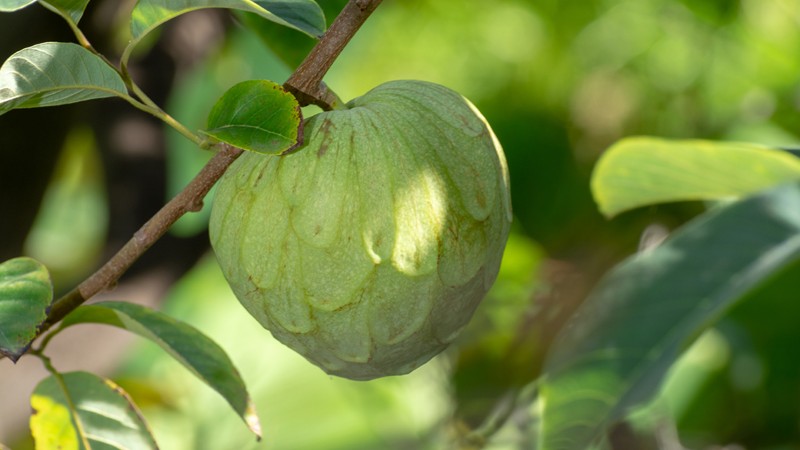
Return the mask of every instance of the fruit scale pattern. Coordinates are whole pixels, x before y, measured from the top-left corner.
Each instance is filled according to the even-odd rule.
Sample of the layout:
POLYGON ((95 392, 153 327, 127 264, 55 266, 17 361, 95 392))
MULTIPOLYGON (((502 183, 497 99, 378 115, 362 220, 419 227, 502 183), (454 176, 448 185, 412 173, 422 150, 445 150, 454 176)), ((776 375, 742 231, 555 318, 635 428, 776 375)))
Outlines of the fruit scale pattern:
POLYGON ((411 372, 447 347, 467 323, 496 278, 512 218, 507 166, 500 144, 478 110, 458 93, 437 84, 419 81, 396 81, 383 84, 347 104, 347 109, 323 112, 305 120, 305 145, 285 156, 270 156, 248 153, 238 159, 219 183, 210 223, 210 239, 223 273, 243 306, 279 340, 330 374, 360 380, 411 372))

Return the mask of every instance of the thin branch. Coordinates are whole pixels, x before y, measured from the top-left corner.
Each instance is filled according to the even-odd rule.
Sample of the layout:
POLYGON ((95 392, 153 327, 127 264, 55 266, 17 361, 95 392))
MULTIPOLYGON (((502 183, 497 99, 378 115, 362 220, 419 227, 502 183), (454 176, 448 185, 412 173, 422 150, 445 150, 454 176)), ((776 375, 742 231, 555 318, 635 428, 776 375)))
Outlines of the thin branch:
MULTIPOLYGON (((134 235, 105 265, 75 288, 54 302, 45 321, 38 331, 37 336, 43 333, 91 297, 114 286, 117 281, 140 256, 165 234, 175 221, 188 212, 199 211, 204 197, 232 163, 241 155, 242 150, 224 144, 221 149, 182 191, 151 218, 134 235)), ((324 104, 329 109, 337 104, 330 101, 332 93, 320 83, 322 78, 341 51, 372 12, 382 0, 350 0, 330 28, 284 85, 298 98, 301 104, 324 104), (323 97, 315 97, 321 92, 329 92, 323 97), (301 88, 312 85, 313 89, 301 88)))
POLYGON ((341 100, 322 82, 324 76, 350 40, 371 14, 379 5, 382 0, 350 0, 337 17, 323 36, 318 45, 313 48, 306 58, 289 78, 284 85, 287 90, 293 93, 302 106, 313 104, 320 106, 324 110, 338 109, 342 104, 341 100))

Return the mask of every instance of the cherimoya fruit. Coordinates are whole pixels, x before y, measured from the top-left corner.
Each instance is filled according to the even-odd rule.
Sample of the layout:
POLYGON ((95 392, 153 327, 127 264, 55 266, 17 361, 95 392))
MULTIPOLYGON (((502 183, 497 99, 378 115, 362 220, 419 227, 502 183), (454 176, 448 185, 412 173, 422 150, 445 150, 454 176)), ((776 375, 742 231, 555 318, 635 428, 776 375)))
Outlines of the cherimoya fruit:
POLYGON ((347 109, 320 113, 305 121, 305 146, 286 156, 270 156, 248 153, 239 158, 220 181, 210 221, 210 239, 225 276, 243 306, 279 340, 331 374, 358 380, 409 373, 443 350, 464 327, 496 278, 512 217, 506 161, 495 135, 476 108, 456 92, 435 84, 418 81, 391 81, 348 103, 347 109))

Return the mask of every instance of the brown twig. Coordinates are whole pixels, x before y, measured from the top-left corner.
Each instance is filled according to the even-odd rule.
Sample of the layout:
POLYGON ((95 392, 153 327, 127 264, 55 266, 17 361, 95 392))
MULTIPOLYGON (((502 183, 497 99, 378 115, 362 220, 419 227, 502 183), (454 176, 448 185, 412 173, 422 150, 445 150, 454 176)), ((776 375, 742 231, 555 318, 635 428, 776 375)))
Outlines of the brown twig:
POLYGON ((285 89, 294 94, 302 106, 314 104, 325 110, 336 109, 342 102, 321 80, 348 43, 374 10, 378 7, 382 0, 350 0, 337 17, 325 34, 318 45, 314 47, 304 60, 284 84, 285 89))
MULTIPOLYGON (((138 258, 165 234, 175 221, 188 212, 199 210, 206 194, 243 151, 231 146, 225 145, 180 193, 169 202, 135 233, 133 237, 102 267, 72 290, 54 302, 45 321, 37 331, 39 336, 91 297, 114 286, 117 281, 138 258)), ((283 86, 295 95, 301 104, 318 104, 329 110, 336 105, 335 95, 320 82, 342 50, 382 0, 350 0, 326 33, 283 86)))

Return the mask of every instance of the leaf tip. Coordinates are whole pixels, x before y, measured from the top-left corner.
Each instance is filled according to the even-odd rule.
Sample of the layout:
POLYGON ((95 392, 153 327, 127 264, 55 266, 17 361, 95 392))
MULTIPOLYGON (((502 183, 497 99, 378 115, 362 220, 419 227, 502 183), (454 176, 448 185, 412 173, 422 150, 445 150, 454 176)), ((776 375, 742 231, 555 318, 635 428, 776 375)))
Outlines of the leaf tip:
POLYGON ((248 399, 248 404, 245 412, 243 415, 243 417, 247 426, 256 436, 257 441, 261 441, 263 437, 262 429, 259 418, 254 405, 251 399, 248 399))
POLYGON ((19 359, 26 353, 30 346, 29 344, 21 349, 17 351, 11 352, 13 351, 7 351, 1 348, 0 349, 0 355, 6 357, 12 361, 15 365, 19 359))

